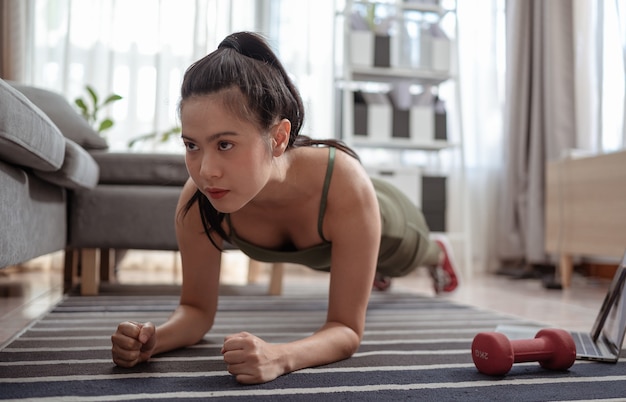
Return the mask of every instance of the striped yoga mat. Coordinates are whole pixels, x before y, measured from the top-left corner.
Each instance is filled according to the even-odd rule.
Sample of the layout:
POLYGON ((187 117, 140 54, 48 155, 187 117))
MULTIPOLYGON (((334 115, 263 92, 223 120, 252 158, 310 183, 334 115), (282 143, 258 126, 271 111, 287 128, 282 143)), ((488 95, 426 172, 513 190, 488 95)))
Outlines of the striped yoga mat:
POLYGON ((262 385, 249 386, 239 385, 226 371, 219 351, 224 335, 245 330, 272 342, 285 342, 303 337, 317 329, 325 320, 326 296, 222 296, 214 328, 199 345, 154 357, 149 363, 132 369, 117 368, 110 360, 110 336, 118 323, 124 320, 164 322, 177 303, 177 296, 130 296, 68 297, 0 351, 0 399, 83 401, 218 399, 274 401, 317 400, 367 401, 396 400, 547 400, 602 399, 626 397, 626 362, 611 364, 577 362, 568 372, 553 372, 542 369, 535 363, 518 364, 505 376, 495 378, 478 373, 472 362, 470 351, 471 341, 476 333, 493 330, 497 324, 524 323, 515 318, 452 303, 445 300, 398 293, 375 293, 371 300, 364 339, 359 351, 351 359, 324 366, 298 371, 262 385))

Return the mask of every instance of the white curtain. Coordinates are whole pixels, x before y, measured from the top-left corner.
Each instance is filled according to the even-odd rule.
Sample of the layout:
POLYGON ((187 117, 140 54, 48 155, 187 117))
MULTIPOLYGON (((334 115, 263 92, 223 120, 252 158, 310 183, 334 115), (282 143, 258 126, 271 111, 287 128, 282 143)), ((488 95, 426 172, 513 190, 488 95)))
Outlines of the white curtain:
MULTIPOLYGON (((601 107, 601 126, 595 137, 599 152, 609 152, 626 148, 626 0, 605 0, 599 8, 601 15, 599 22, 594 31, 602 50, 600 54, 601 58, 601 70, 600 75, 602 79, 600 87, 601 107)), ((594 0, 586 0, 595 4, 594 0)))
POLYGON ((547 257, 544 248, 544 182, 546 162, 557 158, 564 150, 575 146, 577 128, 576 124, 575 95, 573 6, 569 0, 557 0, 546 2, 539 0, 518 1, 508 0, 507 5, 507 56, 506 101, 504 127, 507 138, 504 150, 505 161, 500 203, 498 250, 500 257, 505 260, 517 259, 531 263, 546 263, 547 257))
POLYGON ((618 11, 623 8, 624 0, 597 1, 593 0, 554 0, 550 1, 530 0, 507 0, 507 51, 508 57, 506 110, 504 123, 507 145, 505 149, 506 165, 502 183, 500 219, 498 223, 498 253, 503 260, 518 259, 530 264, 550 262, 544 250, 544 172, 546 162, 556 160, 570 153, 574 149, 588 153, 608 152, 624 148, 623 127, 624 93, 624 45, 620 27, 624 23, 618 11))
MULTIPOLYGON (((277 51, 303 92, 309 111, 309 124, 324 136, 331 134, 332 64, 332 29, 318 33, 319 23, 328 24, 321 15, 333 16, 333 0, 292 2, 276 0, 185 0, 30 0, 34 6, 30 15, 32 31, 32 71, 25 81, 30 84, 62 92, 72 103, 76 97, 85 95, 85 85, 93 86, 102 98, 114 92, 124 97, 106 111, 115 122, 113 128, 105 133, 112 150, 127 150, 129 139, 152 132, 163 132, 178 125, 177 105, 183 72, 191 63, 215 49, 221 40, 230 33, 243 30, 260 32, 266 36, 273 48, 277 51), (326 82, 326 86, 313 83, 326 82)), ((140 143, 134 150, 183 152, 179 139, 164 144, 151 142, 140 143)))
POLYGON ((602 110, 601 106, 602 102, 602 42, 597 30, 603 15, 601 6, 605 3, 586 0, 574 0, 574 39, 577 55, 575 59, 576 95, 576 110, 582 111, 576 115, 577 136, 576 141, 577 147, 593 152, 601 150, 600 137, 596 134, 601 132, 602 110))
POLYGON ((18 0, 0 0, 0 77, 6 80, 23 80, 27 70, 26 59, 26 42, 27 40, 26 27, 28 3, 18 0))
POLYGON ((273 12, 270 19, 269 36, 273 39, 271 43, 297 86, 302 96, 306 112, 305 122, 302 133, 315 138, 325 138, 336 137, 334 126, 335 112, 333 54, 335 43, 334 29, 327 29, 335 25, 334 0, 270 0, 270 8, 273 12))
POLYGON ((577 113, 576 122, 578 129, 576 148, 590 154, 615 151, 626 148, 626 97, 626 0, 608 0, 604 1, 584 0, 574 0, 574 24, 576 51, 576 93, 577 113))
POLYGON ((502 121, 503 89, 505 65, 504 40, 504 2, 499 0, 458 1, 459 34, 458 32, 460 100, 464 147, 466 199, 458 199, 461 193, 453 194, 452 203, 465 203, 464 208, 455 208, 451 210, 461 210, 464 216, 458 216, 455 220, 465 219, 466 234, 471 241, 472 266, 476 272, 493 271, 498 264, 496 244, 496 221, 494 213, 497 207, 497 197, 503 165, 502 152, 503 140, 502 121))
POLYGON ((140 0, 127 1, 105 0, 35 0, 33 19, 33 72, 28 83, 64 93, 72 103, 77 96, 85 95, 84 85, 91 85, 101 97, 116 93, 124 98, 106 111, 116 123, 106 135, 111 148, 115 150, 125 150, 128 139, 157 130, 165 130, 177 124, 176 105, 181 77, 186 67, 218 44, 220 39, 234 29, 254 29, 254 1, 244 0, 229 2, 212 1, 140 0))

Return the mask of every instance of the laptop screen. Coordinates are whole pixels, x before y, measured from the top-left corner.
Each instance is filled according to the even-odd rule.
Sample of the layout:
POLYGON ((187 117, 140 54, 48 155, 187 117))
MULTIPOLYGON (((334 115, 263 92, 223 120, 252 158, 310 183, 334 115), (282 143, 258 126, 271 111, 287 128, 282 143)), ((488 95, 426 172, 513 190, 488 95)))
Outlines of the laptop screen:
POLYGON ((611 288, 607 296, 609 298, 606 302, 610 303, 610 308, 604 325, 602 331, 603 339, 608 343, 612 350, 618 352, 621 348, 626 330, 626 256, 625 254, 611 284, 611 288))

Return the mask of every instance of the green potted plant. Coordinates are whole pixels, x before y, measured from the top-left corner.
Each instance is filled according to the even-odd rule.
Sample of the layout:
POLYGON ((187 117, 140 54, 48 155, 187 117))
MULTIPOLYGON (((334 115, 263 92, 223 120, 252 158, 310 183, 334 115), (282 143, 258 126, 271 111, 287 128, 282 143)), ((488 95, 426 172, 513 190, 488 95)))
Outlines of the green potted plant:
POLYGON ((99 117, 100 112, 106 107, 122 99, 120 95, 114 93, 101 100, 95 89, 89 85, 85 85, 85 89, 87 93, 87 97, 79 97, 75 99, 75 103, 81 114, 94 129, 100 134, 109 129, 114 125, 114 121, 110 118, 106 117, 101 119, 99 117))

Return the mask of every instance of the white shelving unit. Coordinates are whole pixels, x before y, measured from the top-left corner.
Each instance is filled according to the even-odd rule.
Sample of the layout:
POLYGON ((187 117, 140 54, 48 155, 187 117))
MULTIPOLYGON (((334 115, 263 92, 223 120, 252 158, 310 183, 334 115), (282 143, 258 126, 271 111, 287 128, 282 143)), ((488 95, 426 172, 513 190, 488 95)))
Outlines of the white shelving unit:
MULTIPOLYGON (((392 154, 397 164, 404 169, 411 164, 403 157, 405 153, 425 153, 425 159, 436 166, 414 166, 420 171, 438 171, 444 176, 449 177, 440 160, 442 152, 451 153, 456 160, 455 182, 447 181, 448 210, 446 214, 454 217, 455 227, 444 231, 458 251, 462 247, 462 252, 457 254, 464 276, 472 276, 470 238, 467 233, 469 217, 465 199, 465 177, 463 153, 463 141, 460 110, 455 49, 456 29, 456 1, 446 1, 446 8, 442 6, 442 0, 346 0, 337 2, 337 24, 336 73, 335 82, 338 96, 336 120, 336 126, 340 131, 340 138, 358 151, 384 150, 392 154), (447 135, 446 139, 435 139, 435 134, 413 136, 417 125, 411 126, 409 136, 396 136, 392 129, 389 137, 370 137, 365 133, 355 133, 355 91, 370 91, 386 94, 399 87, 410 90, 413 97, 421 90, 441 97, 450 106, 446 119, 448 133, 453 132, 454 136, 447 135), (427 26, 431 24, 438 25, 443 19, 453 17, 454 35, 450 39, 448 51, 449 61, 448 68, 434 68, 420 58, 418 63, 401 62, 403 45, 400 37, 410 31, 408 24, 427 26), (372 7, 384 7, 383 18, 387 24, 389 60, 382 63, 373 62, 369 65, 364 65, 362 52, 375 54, 375 50, 363 48, 354 49, 353 13, 369 8, 369 27, 372 28, 373 18, 380 14, 372 12, 372 7), (447 93, 448 98, 444 99, 439 90, 439 86, 452 84, 454 90, 447 93), (354 51, 359 52, 360 64, 352 63, 354 51), (449 195, 452 191, 461 201, 451 202, 449 195)), ((375 40, 360 42, 374 44, 375 40)), ((418 32, 410 39, 415 41, 418 32)))

